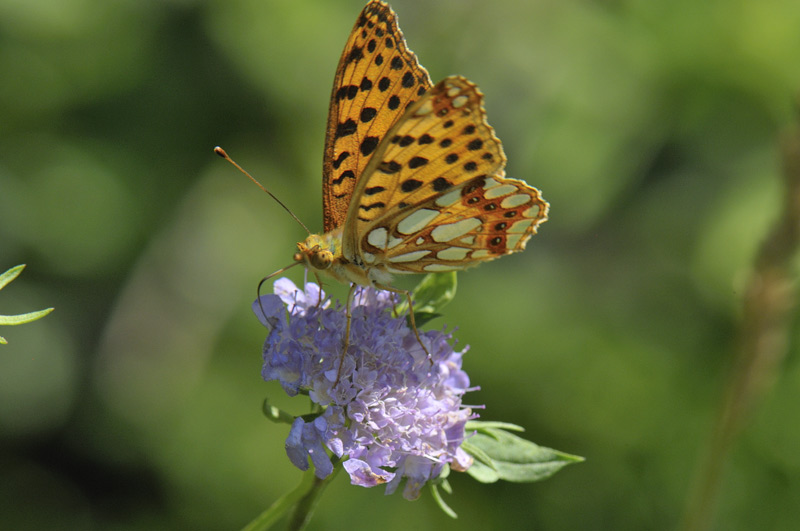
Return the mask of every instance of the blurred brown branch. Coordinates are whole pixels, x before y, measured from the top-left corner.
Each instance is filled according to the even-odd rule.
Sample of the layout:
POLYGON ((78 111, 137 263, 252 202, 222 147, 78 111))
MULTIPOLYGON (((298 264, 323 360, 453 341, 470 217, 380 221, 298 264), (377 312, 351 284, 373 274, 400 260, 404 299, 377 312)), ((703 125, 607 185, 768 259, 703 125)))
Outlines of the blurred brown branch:
POLYGON ((737 359, 730 376, 706 455, 700 466, 696 483, 690 497, 682 528, 688 531, 697 531, 711 528, 724 466, 728 452, 740 431, 745 425, 758 401, 769 389, 777 378, 780 365, 786 354, 790 321, 796 302, 796 284, 792 266, 800 240, 800 116, 798 122, 786 131, 781 140, 785 194, 782 211, 773 228, 766 238, 755 260, 754 267, 746 287, 739 335, 737 359))

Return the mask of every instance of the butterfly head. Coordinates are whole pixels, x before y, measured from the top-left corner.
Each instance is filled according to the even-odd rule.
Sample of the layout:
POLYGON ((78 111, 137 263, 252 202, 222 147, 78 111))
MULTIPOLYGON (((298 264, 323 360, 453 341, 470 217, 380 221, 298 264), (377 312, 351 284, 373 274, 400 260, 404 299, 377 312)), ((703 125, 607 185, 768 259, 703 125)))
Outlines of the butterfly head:
POLYGON ((311 234, 305 241, 298 242, 297 247, 297 251, 292 258, 297 262, 301 262, 315 270, 322 271, 328 270, 335 261, 334 250, 331 244, 331 240, 325 237, 326 235, 311 234))

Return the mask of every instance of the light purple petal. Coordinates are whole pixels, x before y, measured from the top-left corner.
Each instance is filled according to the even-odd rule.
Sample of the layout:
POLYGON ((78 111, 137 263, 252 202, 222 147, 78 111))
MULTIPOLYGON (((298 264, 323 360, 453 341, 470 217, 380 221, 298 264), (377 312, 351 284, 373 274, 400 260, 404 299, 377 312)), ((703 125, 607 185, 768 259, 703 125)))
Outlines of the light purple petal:
POLYGON ((351 480, 351 484, 366 487, 372 487, 390 482, 396 474, 379 469, 373 469, 367 462, 357 459, 349 459, 342 464, 344 468, 350 476, 351 480))

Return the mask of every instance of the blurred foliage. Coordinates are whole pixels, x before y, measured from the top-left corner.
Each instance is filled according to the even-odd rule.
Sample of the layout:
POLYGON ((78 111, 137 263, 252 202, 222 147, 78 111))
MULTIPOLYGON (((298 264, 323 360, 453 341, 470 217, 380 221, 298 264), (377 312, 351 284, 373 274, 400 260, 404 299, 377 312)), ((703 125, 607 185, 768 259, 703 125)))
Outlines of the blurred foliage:
MULTIPOLYGON (((262 329, 250 311, 258 279, 287 264, 303 231, 260 191, 211 152, 219 143, 315 229, 321 227, 320 168, 327 102, 338 56, 363 0, 255 1, 3 0, 0 14, 0 269, 27 262, 26 275, 3 291, 2 314, 55 305, 57 313, 19 329, 0 355, 0 529, 225 529, 241 527, 301 480, 282 450, 287 428, 265 421, 260 410, 264 397, 290 412, 277 385, 260 380, 262 329)), ((450 522, 429 498, 416 503, 350 486, 342 475, 325 494, 310 529, 484 529, 669 529, 678 524, 732 361, 743 285, 756 249, 781 204, 777 136, 791 119, 800 80, 800 4, 794 0, 654 0, 560 1, 394 0, 405 36, 435 80, 456 72, 476 82, 486 95, 486 109, 509 158, 508 173, 540 188, 551 203, 551 216, 525 252, 460 275, 458 297, 430 327, 457 326, 459 342, 471 344, 465 367, 481 390, 466 396, 471 404, 488 404, 481 417, 524 425, 530 440, 588 458, 543 483, 478 485, 462 474, 450 475, 455 494, 445 499, 461 518, 450 522)), ((719 529, 795 529, 800 491, 800 426, 794 421, 800 396, 796 325, 782 372, 730 455, 716 522, 719 529)))

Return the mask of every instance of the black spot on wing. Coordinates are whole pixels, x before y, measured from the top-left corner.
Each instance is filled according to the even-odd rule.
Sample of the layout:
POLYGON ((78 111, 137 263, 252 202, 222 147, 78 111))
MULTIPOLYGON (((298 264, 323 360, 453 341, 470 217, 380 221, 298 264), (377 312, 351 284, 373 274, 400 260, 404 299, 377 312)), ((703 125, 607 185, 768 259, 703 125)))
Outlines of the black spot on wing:
POLYGON ((365 195, 370 196, 385 191, 385 188, 382 186, 373 186, 375 187, 370 187, 365 189, 364 191, 365 195))
POLYGON ((423 182, 415 179, 406 179, 401 185, 401 190, 406 193, 412 192, 422 186, 423 182))
POLYGON ((385 207, 385 203, 381 202, 377 202, 373 203, 364 205, 359 205, 359 208, 365 211, 367 211, 371 210, 375 208, 383 208, 385 207))
POLYGON ((410 160, 408 164, 409 168, 414 169, 426 165, 429 161, 426 157, 415 156, 410 160))
POLYGON ((372 107, 365 107, 361 110, 360 117, 361 122, 366 123, 372 120, 377 114, 377 110, 372 107))
POLYGON ((481 139, 477 138, 469 142, 467 146, 467 149, 471 151, 475 151, 479 149, 483 146, 483 142, 481 139))
POLYGON ((395 161, 384 161, 378 166, 378 170, 386 174, 392 174, 396 173, 401 169, 401 165, 395 161))
POLYGON ((345 160, 350 156, 350 153, 346 151, 343 151, 335 161, 333 161, 332 165, 334 169, 338 169, 344 161, 345 160))
POLYGON ((452 183, 451 183, 442 177, 437 177, 432 183, 433 190, 437 192, 441 192, 447 190, 448 188, 452 187, 452 183))
POLYGON ((360 146, 360 150, 363 155, 366 156, 370 154, 375 150, 379 143, 379 138, 375 136, 367 136, 362 142, 360 146))
POLYGON ((350 178, 355 178, 355 173, 351 170, 346 170, 340 174, 340 176, 332 180, 332 184, 336 185, 340 185, 345 179, 350 178))
POLYGON ((357 129, 357 125, 355 121, 351 119, 349 119, 344 122, 338 124, 335 134, 335 139, 336 139, 351 135, 355 133, 357 129))

